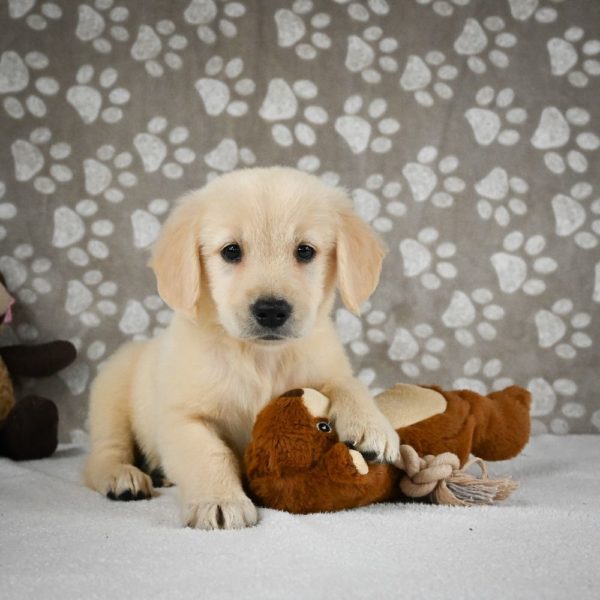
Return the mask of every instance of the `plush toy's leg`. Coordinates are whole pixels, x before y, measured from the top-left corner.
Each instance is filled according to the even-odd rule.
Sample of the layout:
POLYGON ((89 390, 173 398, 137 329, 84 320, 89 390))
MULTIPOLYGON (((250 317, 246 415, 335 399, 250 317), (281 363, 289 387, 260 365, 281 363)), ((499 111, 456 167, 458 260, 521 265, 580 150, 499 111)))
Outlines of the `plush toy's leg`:
POLYGON ((56 406, 51 400, 35 396, 27 396, 17 403, 5 421, 0 432, 0 454, 15 460, 27 460, 40 459, 51 455, 57 447, 58 411, 56 406))
POLYGON ((511 386, 500 391, 491 393, 486 397, 463 397, 471 402, 473 412, 477 417, 478 424, 474 432, 472 454, 486 460, 506 460, 514 457, 523 449, 530 437, 530 413, 531 395, 526 389, 516 386, 511 386))
POLYGON ((68 341, 55 341, 37 345, 21 345, 7 346, 0 349, 0 355, 4 360, 8 369, 12 376, 35 377, 42 377, 49 376, 63 369, 76 359, 76 348, 68 341))

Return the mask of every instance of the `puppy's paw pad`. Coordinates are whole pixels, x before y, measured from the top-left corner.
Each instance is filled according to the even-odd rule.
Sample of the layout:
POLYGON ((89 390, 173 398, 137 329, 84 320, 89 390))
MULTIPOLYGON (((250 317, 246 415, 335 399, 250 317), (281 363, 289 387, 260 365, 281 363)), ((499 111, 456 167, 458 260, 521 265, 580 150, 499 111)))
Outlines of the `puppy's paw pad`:
POLYGON ((257 509, 247 497, 241 499, 229 501, 203 501, 188 504, 184 511, 184 522, 189 527, 206 530, 223 529, 239 529, 255 525, 258 519, 257 509))

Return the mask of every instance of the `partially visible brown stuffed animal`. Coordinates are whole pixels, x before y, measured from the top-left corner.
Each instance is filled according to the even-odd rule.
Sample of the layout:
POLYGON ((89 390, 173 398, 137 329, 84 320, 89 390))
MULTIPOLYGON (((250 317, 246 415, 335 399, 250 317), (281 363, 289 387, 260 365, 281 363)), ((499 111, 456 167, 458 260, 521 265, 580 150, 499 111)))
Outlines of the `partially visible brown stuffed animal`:
MULTIPOLYGON (((327 419, 329 400, 314 389, 293 390, 270 402, 257 416, 252 440, 245 453, 245 471, 250 492, 256 501, 263 506, 299 513, 342 510, 385 500, 396 500, 402 497, 398 484, 402 471, 390 464, 368 464, 360 453, 352 449, 352 443, 340 441, 327 419)), ((467 390, 443 391, 438 388, 400 384, 377 397, 378 405, 399 433, 402 443, 410 445, 422 456, 451 452, 457 455, 462 467, 472 452, 483 460, 504 460, 516 456, 528 441, 530 432, 529 410, 531 399, 528 390, 515 386, 484 396, 467 390)))
MULTIPOLYGON (((54 341, 49 343, 34 345, 15 345, 0 347, 0 456, 6 456, 14 460, 27 460, 43 458, 50 455, 55 451, 58 441, 58 409, 52 400, 31 394, 16 402, 12 381, 19 377, 44 377, 49 376, 66 367, 75 359, 76 351, 73 345, 66 341, 54 341)), ((0 325, 11 321, 11 307, 14 302, 4 285, 4 280, 0 273, 0 325)))

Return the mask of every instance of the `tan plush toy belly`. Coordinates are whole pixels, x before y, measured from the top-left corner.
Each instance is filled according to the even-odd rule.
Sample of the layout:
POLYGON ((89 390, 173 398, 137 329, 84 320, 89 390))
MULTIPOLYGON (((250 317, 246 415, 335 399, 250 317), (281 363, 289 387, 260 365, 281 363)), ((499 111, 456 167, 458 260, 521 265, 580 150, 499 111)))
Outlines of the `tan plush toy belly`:
MULTIPOLYGON (((399 433, 402 443, 412 447, 413 459, 409 459, 410 454, 403 453, 404 460, 395 465, 367 463, 361 454, 341 443, 328 419, 329 399, 311 388, 293 390, 272 401, 259 413, 254 427, 252 440, 245 454, 245 472, 250 493, 260 505, 296 513, 305 513, 346 509, 381 501, 401 499, 403 495, 398 484, 408 470, 420 467, 406 466, 407 461, 416 459, 430 472, 454 472, 465 463, 471 452, 485 460, 505 460, 518 454, 529 439, 530 425, 529 413, 530 393, 516 385, 484 397, 468 390, 444 391, 438 388, 399 384, 377 397, 377 403, 399 433), (453 455, 451 468, 442 460, 453 455)), ((481 493, 483 498, 503 497, 500 491, 494 496, 476 484, 472 493, 476 496, 481 493)), ((425 480, 427 473, 416 473, 415 481, 425 480)))

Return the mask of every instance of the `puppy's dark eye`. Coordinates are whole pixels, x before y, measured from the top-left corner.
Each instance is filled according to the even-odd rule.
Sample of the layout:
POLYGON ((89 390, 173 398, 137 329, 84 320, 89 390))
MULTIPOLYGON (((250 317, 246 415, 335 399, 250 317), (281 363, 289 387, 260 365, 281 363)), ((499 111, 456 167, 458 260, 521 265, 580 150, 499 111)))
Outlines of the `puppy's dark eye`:
POLYGON ((241 261, 242 257, 242 251, 241 247, 237 244, 230 244, 221 249, 221 255, 223 259, 227 262, 233 263, 237 263, 241 261))
POLYGON ((310 246, 305 244, 300 244, 296 249, 295 255, 298 261, 306 263, 310 262, 314 257, 316 253, 315 249, 310 246))
POLYGON ((321 432, 328 433, 332 431, 331 425, 327 422, 322 421, 317 423, 317 427, 321 432))

